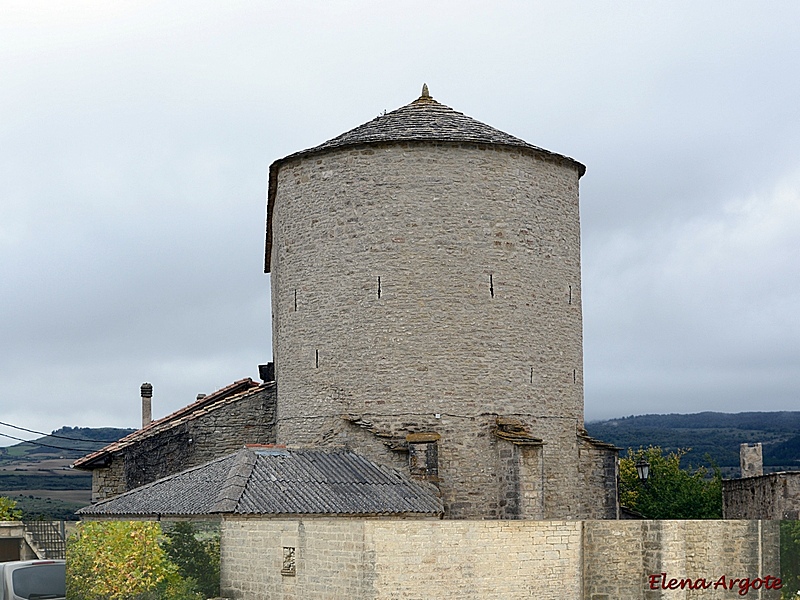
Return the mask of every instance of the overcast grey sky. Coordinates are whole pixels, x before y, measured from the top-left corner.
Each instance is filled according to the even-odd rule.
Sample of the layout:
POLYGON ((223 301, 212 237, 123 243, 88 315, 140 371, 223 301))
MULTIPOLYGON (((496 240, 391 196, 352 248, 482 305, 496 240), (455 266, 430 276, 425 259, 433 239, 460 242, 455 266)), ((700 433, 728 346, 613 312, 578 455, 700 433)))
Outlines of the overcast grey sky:
POLYGON ((800 94, 800 3, 792 1, 544 2, 405 1, 47 2, 0 2, 0 420, 47 432, 62 425, 136 427, 140 421, 138 387, 145 380, 154 384, 154 417, 159 418, 205 394, 245 376, 257 378, 257 365, 270 360, 269 277, 262 272, 267 167, 275 159, 319 143, 416 98, 424 81, 436 100, 538 146, 574 157, 589 167, 581 183, 586 419, 645 413, 797 409, 800 390, 800 94))

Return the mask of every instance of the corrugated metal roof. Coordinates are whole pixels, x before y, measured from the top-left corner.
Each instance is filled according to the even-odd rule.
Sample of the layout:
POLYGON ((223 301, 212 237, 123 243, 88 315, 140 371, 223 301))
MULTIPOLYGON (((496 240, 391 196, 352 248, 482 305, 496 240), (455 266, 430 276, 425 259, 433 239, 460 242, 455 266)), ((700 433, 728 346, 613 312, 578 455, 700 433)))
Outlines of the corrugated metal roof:
POLYGON ((431 516, 441 516, 443 508, 436 489, 432 485, 409 480, 398 471, 378 465, 359 455, 349 452, 293 449, 274 451, 261 447, 249 447, 236 453, 152 483, 78 511, 82 517, 110 517, 117 518, 177 516, 195 516, 221 514, 266 515, 386 515, 412 514, 431 516))

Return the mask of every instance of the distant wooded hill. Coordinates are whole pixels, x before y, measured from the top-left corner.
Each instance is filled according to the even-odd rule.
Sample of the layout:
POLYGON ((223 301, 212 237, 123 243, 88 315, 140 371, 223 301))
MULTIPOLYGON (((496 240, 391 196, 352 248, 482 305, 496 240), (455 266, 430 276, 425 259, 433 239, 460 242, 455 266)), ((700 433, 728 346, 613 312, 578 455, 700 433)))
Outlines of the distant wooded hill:
POLYGON ((711 460, 721 467, 726 477, 738 476, 739 466, 739 444, 744 443, 762 442, 765 471, 800 470, 800 411, 787 412, 763 412, 729 413, 707 412, 692 414, 643 415, 586 423, 585 427, 592 437, 617 445, 623 450, 622 455, 630 448, 658 446, 665 450, 691 449, 682 460, 682 466, 710 465, 711 460))
POLYGON ((75 510, 89 503, 91 496, 91 473, 69 468, 75 459, 95 451, 135 430, 131 429, 63 427, 46 436, 0 449, 0 496, 7 496, 16 501, 26 520, 41 517, 55 519, 73 519, 75 510))
POLYGON ((0 464, 5 464, 25 458, 32 460, 40 460, 51 459, 55 457, 75 459, 100 449, 109 443, 117 440, 135 431, 134 429, 102 428, 62 427, 48 435, 26 442, 22 442, 15 445, 0 449, 0 464))

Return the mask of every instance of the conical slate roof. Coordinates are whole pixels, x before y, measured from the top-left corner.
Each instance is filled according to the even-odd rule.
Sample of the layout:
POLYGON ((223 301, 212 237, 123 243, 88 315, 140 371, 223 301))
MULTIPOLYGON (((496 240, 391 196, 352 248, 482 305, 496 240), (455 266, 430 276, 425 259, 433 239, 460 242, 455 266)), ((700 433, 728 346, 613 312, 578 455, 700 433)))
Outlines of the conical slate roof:
POLYGON ((522 149, 541 158, 569 165, 577 170, 579 177, 585 173, 585 166, 569 157, 540 148, 465 115, 435 100, 430 96, 427 85, 423 85, 421 96, 410 104, 379 116, 374 119, 317 146, 291 154, 272 163, 269 176, 267 229, 266 236, 265 272, 270 272, 270 257, 272 241, 271 228, 271 218, 277 187, 277 173, 283 163, 293 159, 348 147, 375 144, 412 142, 422 143, 427 142, 454 144, 469 143, 522 149))
POLYGON ((274 164, 279 164, 291 158, 349 146, 379 143, 425 141, 435 142, 470 143, 507 146, 524 148, 572 163, 582 176, 585 171, 585 167, 573 159, 538 147, 483 123, 434 100, 429 93, 427 85, 423 85, 422 93, 419 98, 407 105, 379 116, 372 120, 319 145, 290 155, 278 160, 274 164))
POLYGON ((432 141, 467 142, 489 144, 499 144, 531 148, 542 151, 520 139, 489 126, 434 100, 429 94, 427 86, 423 86, 423 94, 415 101, 394 111, 381 115, 366 123, 309 150, 311 152, 357 144, 393 141, 432 141))

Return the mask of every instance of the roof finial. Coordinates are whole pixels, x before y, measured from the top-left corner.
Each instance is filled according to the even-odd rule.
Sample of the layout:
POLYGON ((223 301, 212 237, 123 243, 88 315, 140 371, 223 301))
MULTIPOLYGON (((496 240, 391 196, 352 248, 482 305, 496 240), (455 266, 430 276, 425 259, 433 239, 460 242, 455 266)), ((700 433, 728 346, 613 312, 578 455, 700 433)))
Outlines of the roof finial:
POLYGON ((423 83, 421 97, 424 98, 430 98, 428 87, 426 83, 423 83))

